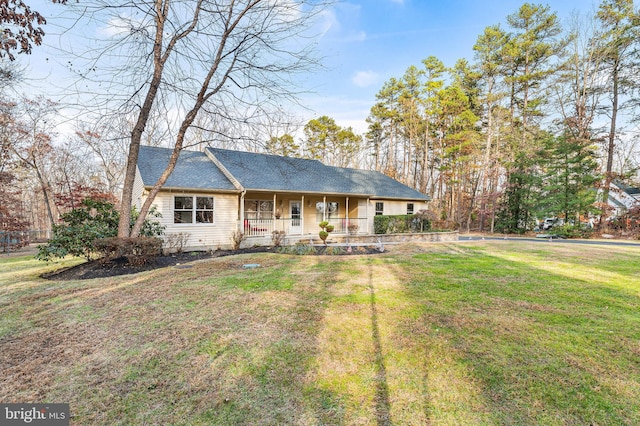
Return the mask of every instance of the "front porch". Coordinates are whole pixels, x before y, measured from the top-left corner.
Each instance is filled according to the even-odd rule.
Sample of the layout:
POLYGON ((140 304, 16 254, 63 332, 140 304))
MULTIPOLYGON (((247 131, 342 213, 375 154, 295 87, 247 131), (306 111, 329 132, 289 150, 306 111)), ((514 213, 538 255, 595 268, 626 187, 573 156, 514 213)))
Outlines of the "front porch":
MULTIPOLYGON (((246 218, 239 224, 246 237, 270 237, 274 231, 282 231, 288 236, 316 236, 320 230, 318 225, 321 221, 310 224, 305 224, 304 218, 267 219, 252 219, 246 218)), ((364 235, 368 234, 367 229, 368 218, 331 217, 324 220, 335 227, 330 236, 345 235, 364 235)))
POLYGON ((274 231, 282 231, 288 237, 317 237, 320 230, 318 223, 326 221, 335 228, 331 235, 351 235, 368 234, 372 232, 374 209, 369 207, 369 200, 365 198, 350 197, 330 195, 322 195, 291 193, 271 193, 251 192, 241 196, 239 214, 237 227, 247 238, 256 239, 265 237, 270 239, 274 231))

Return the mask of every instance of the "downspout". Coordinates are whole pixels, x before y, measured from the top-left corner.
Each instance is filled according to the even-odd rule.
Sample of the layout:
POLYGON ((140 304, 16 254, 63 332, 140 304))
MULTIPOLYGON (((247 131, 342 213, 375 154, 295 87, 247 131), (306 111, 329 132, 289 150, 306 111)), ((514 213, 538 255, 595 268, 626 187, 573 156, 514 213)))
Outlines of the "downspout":
POLYGON ((243 189, 240 194, 240 218, 237 225, 238 229, 238 231, 243 232, 244 232, 244 218, 245 214, 244 205, 244 200, 246 193, 246 189, 243 189))

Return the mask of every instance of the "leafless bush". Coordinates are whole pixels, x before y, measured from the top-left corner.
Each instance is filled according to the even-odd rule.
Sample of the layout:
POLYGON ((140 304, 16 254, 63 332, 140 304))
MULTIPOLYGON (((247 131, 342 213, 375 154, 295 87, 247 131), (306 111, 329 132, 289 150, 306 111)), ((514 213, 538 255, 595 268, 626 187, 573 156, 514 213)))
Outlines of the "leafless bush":
POLYGON ((246 239, 246 237, 245 233, 239 230, 237 230, 232 233, 231 239, 233 244, 233 250, 239 250, 242 242, 246 239))
POLYGON ((279 230, 274 230, 272 233, 272 240, 274 247, 280 247, 282 244, 286 235, 285 231, 279 230))
POLYGON ((164 243, 166 248, 171 252, 176 251, 174 252, 181 253, 186 245, 190 237, 189 233, 182 232, 176 233, 166 234, 164 243))
POLYGON ((99 239, 94 242, 95 249, 102 255, 102 261, 107 262, 119 258, 126 258, 128 264, 137 266, 145 264, 161 254, 162 240, 156 237, 146 237, 128 238, 108 237, 110 238, 99 239))

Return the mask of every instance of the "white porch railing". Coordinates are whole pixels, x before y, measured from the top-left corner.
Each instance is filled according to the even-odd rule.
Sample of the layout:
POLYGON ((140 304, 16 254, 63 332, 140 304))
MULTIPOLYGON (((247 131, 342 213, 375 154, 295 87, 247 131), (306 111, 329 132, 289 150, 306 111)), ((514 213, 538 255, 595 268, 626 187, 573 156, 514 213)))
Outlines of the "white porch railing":
POLYGON ((263 236, 270 236, 275 229, 277 219, 244 219, 243 228, 244 235, 248 237, 263 236))
POLYGON ((367 234, 367 218, 328 218, 327 220, 330 224, 334 226, 334 234, 367 234))
MULTIPOLYGON (((302 228, 302 223, 301 219, 295 219, 287 218, 285 219, 244 219, 241 230, 242 229, 246 237, 258 237, 271 236, 274 230, 284 231, 288 235, 301 235, 305 233, 315 234, 321 230, 314 221, 312 227, 307 220, 305 224, 305 229, 302 228)), ((334 226, 333 234, 367 234, 367 218, 329 218, 327 221, 334 226)))

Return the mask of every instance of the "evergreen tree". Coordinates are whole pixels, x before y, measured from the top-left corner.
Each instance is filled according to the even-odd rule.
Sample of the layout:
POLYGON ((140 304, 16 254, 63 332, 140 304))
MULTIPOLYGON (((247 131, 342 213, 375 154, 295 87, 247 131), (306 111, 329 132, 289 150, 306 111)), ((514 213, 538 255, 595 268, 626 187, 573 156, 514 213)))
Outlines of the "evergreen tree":
POLYGON ((298 156, 300 147, 298 144, 296 144, 293 136, 288 133, 278 137, 274 136, 269 139, 265 145, 265 149, 267 153, 289 157, 294 157, 298 156))
POLYGON ((591 211, 596 197, 595 183, 600 179, 597 174, 598 166, 595 156, 594 146, 587 141, 574 138, 566 131, 564 135, 558 136, 549 135, 543 142, 543 151, 540 156, 543 181, 538 207, 540 217, 552 215, 563 218, 567 222, 574 218, 578 224, 580 215, 585 215, 591 211))
POLYGON ((539 144, 544 138, 540 136, 539 121, 544 115, 542 109, 546 96, 543 89, 545 81, 559 68, 552 60, 559 55, 566 44, 566 40, 558 38, 562 30, 556 14, 549 11, 549 7, 525 3, 517 12, 507 17, 507 22, 516 32, 509 37, 503 49, 507 64, 505 79, 510 88, 510 105, 512 129, 513 133, 510 139, 509 159, 507 163, 507 186, 502 199, 499 228, 513 232, 524 232, 532 219, 533 195, 539 183, 539 174, 536 169, 535 154, 539 149, 539 144))
POLYGON ((310 120, 304 127, 305 142, 304 147, 305 153, 307 158, 321 160, 327 164, 342 167, 353 165, 356 154, 359 150, 362 141, 362 137, 354 133, 351 127, 343 128, 336 124, 335 120, 327 116, 322 116, 318 118, 310 120))

